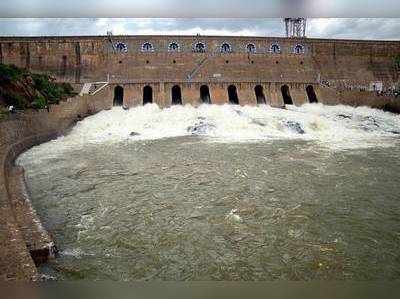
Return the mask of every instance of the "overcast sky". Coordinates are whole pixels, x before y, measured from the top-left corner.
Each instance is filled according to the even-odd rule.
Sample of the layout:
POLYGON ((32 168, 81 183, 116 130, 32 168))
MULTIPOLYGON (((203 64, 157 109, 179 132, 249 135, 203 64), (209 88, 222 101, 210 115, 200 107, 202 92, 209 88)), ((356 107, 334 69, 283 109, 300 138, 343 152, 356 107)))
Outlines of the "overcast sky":
POLYGON ((141 0, 19 0, 0 0, 0 17, 152 17, 175 18, 205 18, 209 17, 228 18, 254 18, 277 17, 381 17, 400 17, 400 5, 399 0, 141 0))
MULTIPOLYGON (((284 36, 284 25, 281 19, 276 18, 268 19, 160 19, 104 18, 68 19, 64 18, 40 19, 14 19, 0 18, 0 36, 30 36, 53 35, 104 35, 110 30, 116 35, 120 34, 143 35, 159 34, 194 35, 198 33, 204 35, 229 35, 252 36, 284 36)), ((383 18, 373 19, 308 19, 307 36, 317 38, 375 39, 400 40, 400 18, 387 19, 383 18)))

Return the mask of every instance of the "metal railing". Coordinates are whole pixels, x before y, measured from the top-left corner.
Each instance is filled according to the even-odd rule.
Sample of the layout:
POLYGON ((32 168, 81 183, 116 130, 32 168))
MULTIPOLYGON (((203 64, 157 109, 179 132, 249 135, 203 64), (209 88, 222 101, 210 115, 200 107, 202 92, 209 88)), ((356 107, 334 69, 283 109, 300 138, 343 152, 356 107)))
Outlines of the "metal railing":
POLYGON ((192 80, 193 76, 195 76, 205 63, 208 61, 209 57, 207 55, 200 63, 187 77, 188 82, 190 82, 192 80))
POLYGON ((80 93, 78 94, 81 96, 85 95, 86 94, 91 95, 95 95, 106 87, 110 84, 110 76, 111 75, 107 74, 107 81, 96 82, 92 82, 84 83, 84 84, 80 93), (91 91, 92 87, 95 87, 95 90, 91 91), (100 85, 98 88, 97 85, 100 85))

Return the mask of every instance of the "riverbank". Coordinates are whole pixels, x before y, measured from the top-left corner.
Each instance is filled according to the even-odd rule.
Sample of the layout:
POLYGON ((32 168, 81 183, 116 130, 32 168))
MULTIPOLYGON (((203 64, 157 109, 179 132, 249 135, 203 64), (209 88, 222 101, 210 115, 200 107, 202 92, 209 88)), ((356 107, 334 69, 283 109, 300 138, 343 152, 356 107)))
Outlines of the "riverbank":
POLYGON ((48 110, 28 110, 0 122, 0 237, 0 281, 34 281, 40 278, 35 267, 35 263, 43 262, 51 255, 51 251, 55 249, 50 238, 42 227, 39 220, 30 204, 23 178, 23 171, 14 165, 15 159, 24 151, 35 145, 48 141, 62 134, 75 123, 86 116, 110 107, 110 103, 99 94, 95 96, 74 97, 61 102, 57 105, 50 105, 48 110))

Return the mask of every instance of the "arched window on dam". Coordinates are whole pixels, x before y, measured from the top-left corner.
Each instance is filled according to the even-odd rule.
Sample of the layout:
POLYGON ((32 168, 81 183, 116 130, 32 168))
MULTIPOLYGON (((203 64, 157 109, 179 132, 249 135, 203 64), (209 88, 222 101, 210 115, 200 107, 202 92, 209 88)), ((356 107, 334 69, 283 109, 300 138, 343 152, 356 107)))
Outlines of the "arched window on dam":
POLYGON ((293 102, 288 85, 283 85, 281 88, 282 97, 285 105, 293 105, 293 102))
POLYGON ((266 100, 264 92, 264 89, 262 85, 257 85, 254 90, 255 90, 256 100, 257 100, 257 104, 266 104, 266 100))
POLYGON ((205 53, 206 51, 206 45, 204 43, 200 42, 199 42, 195 44, 193 48, 193 51, 197 53, 205 53))
POLYGON ((211 98, 209 88, 207 85, 202 85, 200 88, 200 98, 202 102, 203 103, 207 104, 211 104, 211 98))
POLYGON ((224 43, 221 45, 220 52, 223 53, 230 53, 232 52, 232 48, 230 44, 226 43, 224 43))
POLYGON ((117 52, 122 53, 126 53, 128 52, 128 48, 126 44, 122 42, 118 42, 115 44, 115 48, 117 52))
POLYGON ((294 54, 303 54, 305 51, 304 46, 299 44, 295 46, 294 49, 294 54))
POLYGON ((307 95, 310 103, 318 103, 317 95, 316 94, 314 89, 312 85, 308 85, 306 88, 307 95))
POLYGON ((172 105, 182 105, 182 95, 180 86, 176 85, 172 87, 171 91, 172 105))
POLYGON ((116 106, 121 106, 123 105, 124 91, 123 87, 119 86, 116 86, 114 89, 114 98, 113 105, 116 106))
POLYGON ((246 46, 246 49, 247 53, 256 53, 256 46, 254 44, 250 43, 246 46))
POLYGON ((270 48, 270 52, 274 54, 279 54, 281 53, 281 49, 279 45, 280 44, 275 43, 273 44, 272 44, 270 48))
POLYGON ((154 51, 154 47, 152 43, 148 42, 144 42, 146 43, 143 43, 142 47, 142 51, 145 52, 152 52, 154 51))
POLYGON ((228 88, 228 92, 229 102, 230 104, 239 105, 239 100, 237 92, 237 89, 235 85, 230 85, 228 88))
POLYGON ((178 52, 180 51, 180 47, 178 43, 174 42, 172 42, 169 44, 168 51, 171 52, 178 52))
POLYGON ((143 89, 143 105, 144 105, 148 104, 153 103, 153 90, 151 86, 145 86, 143 89))

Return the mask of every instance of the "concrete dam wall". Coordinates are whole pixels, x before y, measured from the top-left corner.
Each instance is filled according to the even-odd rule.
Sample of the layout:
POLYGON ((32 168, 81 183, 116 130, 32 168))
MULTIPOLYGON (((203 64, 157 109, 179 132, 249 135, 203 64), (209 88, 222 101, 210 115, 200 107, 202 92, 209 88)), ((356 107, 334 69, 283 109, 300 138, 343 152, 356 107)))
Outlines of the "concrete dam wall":
POLYGON ((395 57, 400 54, 400 42, 282 38, 248 37, 171 36, 90 36, 86 37, 6 37, 0 38, 0 62, 27 68, 33 71, 51 73, 57 80, 77 84, 77 89, 82 88, 83 83, 94 82, 108 82, 108 86, 102 92, 109 100, 132 107, 149 102, 154 102, 163 107, 173 104, 199 104, 205 102, 220 104, 224 103, 255 104, 264 102, 273 106, 281 106, 292 101, 296 105, 316 101, 329 104, 352 103, 362 104, 375 95, 375 91, 393 89, 399 78, 399 72, 395 64, 395 57))

